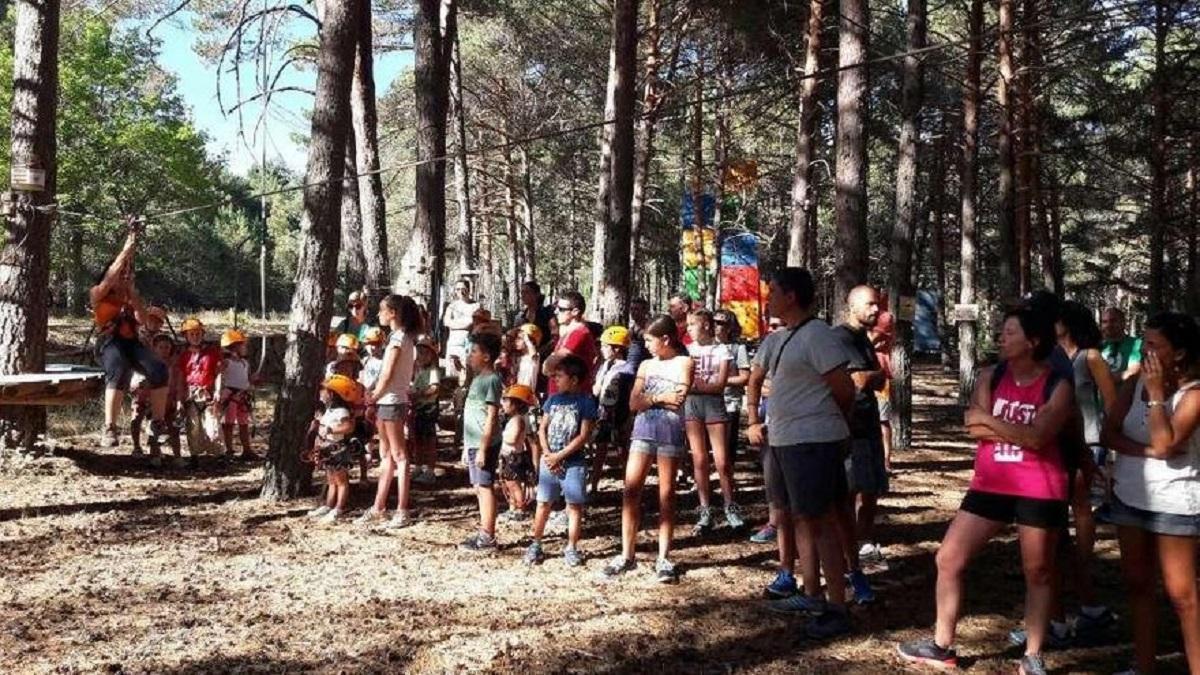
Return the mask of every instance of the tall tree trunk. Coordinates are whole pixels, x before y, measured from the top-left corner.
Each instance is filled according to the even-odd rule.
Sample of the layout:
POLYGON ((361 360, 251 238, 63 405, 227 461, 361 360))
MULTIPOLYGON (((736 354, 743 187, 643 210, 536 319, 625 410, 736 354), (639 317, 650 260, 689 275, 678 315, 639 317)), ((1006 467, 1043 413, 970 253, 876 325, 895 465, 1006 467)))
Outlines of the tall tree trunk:
POLYGON ((932 249, 936 289, 938 296, 937 314, 941 361, 943 367, 947 372, 951 372, 951 342, 949 314, 947 310, 950 303, 946 269, 946 208, 944 187, 946 179, 946 148, 949 131, 939 124, 938 136, 934 146, 934 152, 929 180, 929 226, 931 230, 932 249))
POLYGON ((534 234, 534 224, 533 197, 531 168, 527 150, 521 146, 518 150, 521 168, 521 186, 522 220, 523 229, 522 236, 522 243, 524 247, 523 261, 524 265, 524 281, 533 281, 537 280, 535 243, 534 234))
POLYGON ((357 164, 353 128, 348 135, 345 153, 345 177, 343 184, 341 199, 341 214, 339 268, 339 283, 349 292, 362 288, 367 280, 367 259, 365 255, 363 237, 364 225, 360 210, 359 184, 355 177, 357 164))
POLYGON ((1023 22, 1021 57, 1021 74, 1018 78, 1020 121, 1018 137, 1019 159, 1017 164, 1018 172, 1018 189, 1017 196, 1020 282, 1022 295, 1032 289, 1032 252, 1034 236, 1034 211, 1039 207, 1041 196, 1040 133, 1040 113, 1037 101, 1043 60, 1041 50, 1038 0, 1023 0, 1023 22))
MULTIPOLYGON (((516 211, 515 183, 516 177, 513 164, 512 147, 507 145, 503 148, 503 176, 506 231, 508 243, 508 276, 515 287, 521 274, 522 264, 521 258, 522 246, 516 211)), ((507 120, 505 120, 503 130, 506 144, 511 137, 507 120)), ((507 307, 508 292, 509 286, 505 286, 506 291, 505 295, 507 307)))
POLYGON ((445 198, 446 170, 445 157, 449 87, 449 63, 456 26, 456 0, 417 0, 413 26, 414 52, 414 88, 417 113, 416 146, 417 161, 415 187, 415 216, 412 234, 401 272, 404 282, 398 286, 405 288, 421 302, 427 302, 436 323, 440 315, 440 304, 445 264, 445 198))
MULTIPOLYGON (((901 112, 902 117, 898 151, 899 158, 896 182, 896 220, 892 234, 892 250, 888 294, 894 307, 899 307, 901 297, 915 295, 912 265, 913 235, 917 217, 917 192, 919 137, 919 120, 924 94, 924 76, 923 65, 918 55, 910 54, 903 60, 903 78, 901 112)), ((896 338, 892 350, 892 378, 891 391, 893 448, 906 449, 911 445, 912 395, 911 363, 913 332, 911 318, 896 312, 896 338)), ((907 13, 908 51, 913 52, 924 48, 926 43, 926 0, 908 0, 907 13)), ((931 186, 932 191, 940 190, 940 186, 931 186)))
POLYGON ((366 285, 373 301, 377 301, 391 285, 391 274, 387 239, 385 198, 380 166, 376 96, 373 68, 373 38, 371 1, 358 2, 356 51, 351 103, 357 174, 357 188, 362 235, 361 249, 365 260, 366 285))
MULTIPOLYGON (((645 83, 642 114, 638 122, 637 136, 641 141, 636 158, 631 219, 631 238, 630 269, 636 273, 640 268, 640 248, 642 229, 642 215, 646 200, 646 184, 653 155, 657 116, 660 100, 658 71, 660 51, 659 0, 650 0, 648 12, 648 23, 645 31, 647 42, 645 66, 645 83)), ((634 294, 638 292, 635 281, 634 294)))
POLYGON ((1048 219, 1049 237, 1053 268, 1053 288, 1061 297, 1065 290, 1064 275, 1065 277, 1064 262, 1062 253, 1061 208, 1061 186, 1054 173, 1050 174, 1048 219))
POLYGON ((838 120, 837 126, 836 179, 835 205, 837 228, 836 246, 837 264, 833 303, 835 317, 841 318, 847 294, 853 287, 866 281, 869 258, 866 224, 867 208, 866 120, 867 116, 868 70, 866 59, 868 46, 869 12, 867 0, 842 0, 839 27, 839 68, 837 94, 838 120))
POLYGON ((615 58, 614 119, 611 152, 611 180, 609 218, 605 240, 604 268, 601 283, 599 314, 603 322, 623 323, 628 315, 630 280, 630 241, 634 172, 634 119, 636 95, 638 0, 615 0, 612 26, 615 58))
MULTIPOLYGON (((963 305, 976 304, 975 285, 977 238, 976 211, 978 162, 978 122, 982 56, 983 0, 971 0, 969 20, 969 44, 962 104, 963 115, 962 156, 960 179, 960 224, 961 238, 959 303, 963 305)), ((964 405, 969 401, 975 382, 975 351, 977 320, 962 320, 958 322, 959 340, 959 402, 964 405)))
POLYGON ((346 164, 345 152, 351 127, 350 92, 354 69, 356 22, 355 4, 366 0, 327 3, 320 33, 317 80, 304 191, 300 246, 284 363, 284 380, 277 397, 261 494, 263 498, 279 500, 297 497, 311 480, 311 468, 302 462, 301 454, 314 406, 314 393, 322 376, 326 336, 329 330, 338 259, 342 181, 346 164))
MULTIPOLYGON (((25 167, 44 170, 45 184, 40 191, 16 191, 16 214, 5 222, 5 240, 0 251, 0 373, 5 375, 44 370, 47 337, 50 233, 54 218, 53 210, 34 210, 55 201, 57 170, 56 120, 58 97, 58 51, 60 28, 60 5, 58 0, 18 0, 15 12, 11 138, 12 168, 25 167)), ((39 436, 45 431, 45 409, 40 406, 0 407, 0 449, 10 447, 32 452, 39 436)))
POLYGON ((1166 231, 1169 216, 1166 196, 1168 176, 1167 163, 1167 128, 1171 104, 1167 89, 1167 75, 1166 44, 1169 28, 1166 0, 1156 0, 1155 5, 1155 65, 1151 86, 1151 99, 1153 110, 1150 150, 1150 164, 1152 176, 1150 202, 1150 278, 1149 307, 1151 315, 1168 307, 1164 290, 1166 273, 1164 262, 1166 231))
POLYGON ((1051 289, 1061 297, 1064 291, 1061 276, 1058 272, 1060 265, 1058 258, 1061 254, 1057 247, 1057 242, 1052 235, 1047 192, 1054 189, 1054 182, 1052 178, 1049 182, 1049 188, 1038 187, 1035 196, 1035 231, 1039 243, 1042 272, 1042 282, 1045 288, 1051 289))
POLYGON ((605 124, 600 131, 600 151, 598 181, 593 224, 592 281, 591 297, 588 303, 590 316, 597 317, 599 310, 604 271, 606 249, 605 244, 607 229, 610 218, 612 166, 612 147, 615 124, 611 122, 615 117, 615 99, 618 80, 617 65, 617 38, 613 34, 610 46, 609 65, 604 113, 605 124))
POLYGON ((1194 316, 1200 315, 1200 191, 1200 144, 1194 135, 1189 145, 1188 166, 1186 177, 1187 213, 1184 223, 1187 234, 1187 285, 1188 290, 1186 310, 1194 316))
POLYGON ((1012 301, 1020 295, 1017 256, 1014 168, 1013 107, 1011 91, 1015 83, 1013 61, 1013 0, 999 0, 999 29, 998 44, 999 78, 997 82, 997 100, 1000 110, 1000 123, 998 137, 998 203, 999 257, 997 276, 1001 298, 1005 301, 1012 301))
POLYGON ((819 113, 816 97, 820 80, 818 76, 821 45, 823 15, 825 0, 810 0, 806 34, 805 58, 799 98, 796 155, 796 160, 791 197, 791 215, 787 261, 788 266, 801 266, 812 270, 815 266, 816 237, 815 222, 809 215, 817 209, 817 202, 811 186, 813 149, 813 136, 819 113))
POLYGON ((458 227, 456 235, 458 254, 458 268, 460 273, 474 269, 477 263, 473 229, 473 218, 471 208, 469 170, 466 152, 468 146, 467 142, 465 108, 462 90, 462 74, 460 42, 456 31, 454 38, 451 66, 451 99, 456 132, 455 175, 456 196, 458 203, 458 227))
POLYGON ((705 258, 704 235, 705 222, 704 201, 706 180, 704 170, 703 147, 704 135, 703 131, 704 123, 704 70, 702 56, 697 56, 696 95, 689 128, 692 169, 691 192, 694 220, 693 225, 697 234, 697 242, 700 264, 700 271, 697 277, 696 291, 699 297, 692 299, 702 301, 707 295, 707 262, 705 258))

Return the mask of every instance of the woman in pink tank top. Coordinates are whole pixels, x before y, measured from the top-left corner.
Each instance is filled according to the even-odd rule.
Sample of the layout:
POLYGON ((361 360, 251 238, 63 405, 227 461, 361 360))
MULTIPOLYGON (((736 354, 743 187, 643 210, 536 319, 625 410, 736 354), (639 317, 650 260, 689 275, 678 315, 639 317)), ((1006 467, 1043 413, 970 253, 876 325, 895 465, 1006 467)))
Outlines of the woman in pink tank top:
POLYGON ((955 631, 962 602, 964 573, 970 560, 996 535, 1009 524, 1016 522, 1026 581, 1025 625, 1027 630, 1026 652, 1019 673, 1045 673, 1040 651, 1046 637, 1052 600, 1052 580, 1056 542, 1067 521, 1067 476, 1056 440, 1073 406, 1070 383, 1055 375, 1047 361, 1056 343, 1052 318, 1024 307, 1006 312, 1000 339, 1001 366, 980 372, 965 419, 966 430, 977 442, 974 476, 970 488, 945 536, 936 557, 938 573, 936 589, 937 619, 933 638, 901 644, 900 655, 910 661, 947 666, 956 666, 955 631))

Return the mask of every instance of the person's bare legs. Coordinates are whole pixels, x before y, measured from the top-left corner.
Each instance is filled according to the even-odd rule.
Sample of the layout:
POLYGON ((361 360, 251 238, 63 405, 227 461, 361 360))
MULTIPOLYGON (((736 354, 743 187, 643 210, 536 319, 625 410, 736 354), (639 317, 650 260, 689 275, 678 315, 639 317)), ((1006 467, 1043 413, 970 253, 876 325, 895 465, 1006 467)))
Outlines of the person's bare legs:
POLYGON ((936 592, 937 615, 934 638, 936 643, 943 648, 950 648, 954 642, 957 621, 961 610, 963 591, 962 575, 971 559, 1004 527, 1004 523, 993 521, 959 510, 951 523, 936 554, 937 575, 936 592))
POLYGON ((372 510, 381 514, 386 511, 387 501, 391 483, 395 475, 395 462, 390 447, 389 437, 384 430, 385 422, 379 421, 379 435, 381 462, 376 495, 372 510))
POLYGON ((125 393, 123 390, 114 388, 106 388, 104 395, 104 422, 106 430, 110 428, 115 428, 120 415, 125 393))
POLYGON ((233 424, 222 423, 221 427, 223 440, 225 448, 225 452, 227 456, 231 456, 234 454, 233 443, 233 424))
POLYGON ((582 528, 583 505, 579 504, 572 504, 568 503, 566 507, 568 519, 568 548, 577 548, 579 542, 581 538, 582 528))
POLYGON ((239 438, 242 449, 242 454, 248 456, 253 454, 251 449, 250 434, 250 430, 249 425, 243 424, 238 425, 239 438))
POLYGON ((490 537, 495 538, 496 508, 496 498, 494 487, 490 485, 488 486, 478 486, 476 490, 480 514, 480 529, 490 537))
POLYGON ((538 502, 533 519, 532 533, 533 539, 540 542, 544 534, 545 527, 549 516, 552 511, 550 502, 538 502))
POLYGON ((606 463, 609 447, 609 443, 596 443, 595 448, 590 475, 590 490, 593 494, 598 490, 598 486, 606 463))
POLYGON ((627 560, 633 560, 635 556, 637 535, 640 527, 641 497, 644 485, 653 457, 646 453, 630 451, 626 467, 622 499, 622 555, 627 560))
POLYGON ((677 459, 659 454, 656 459, 658 475, 658 494, 660 518, 658 543, 659 557, 666 558, 670 552, 673 541, 673 532, 675 524, 675 477, 677 473, 677 459))
POLYGON ((716 469, 725 506, 735 503, 734 495, 733 466, 732 458, 728 442, 728 423, 707 424, 707 433, 712 448, 714 464, 716 469))
POLYGON ((693 476, 696 483, 697 498, 701 508, 710 507, 710 473, 711 469, 708 456, 707 435, 704 422, 700 420, 688 420, 684 423, 693 466, 693 476))
POLYGON ((1153 673, 1155 669, 1156 635, 1156 584, 1155 574, 1158 567, 1158 549, 1153 534, 1139 528, 1127 526, 1117 526, 1121 558, 1121 567, 1127 591, 1131 625, 1133 629, 1133 639, 1136 668, 1139 673, 1146 674, 1153 673))
POLYGON ((398 510, 406 512, 409 508, 411 482, 409 468, 410 464, 406 439, 404 422, 400 420, 381 422, 380 435, 386 435, 388 451, 393 459, 394 474, 397 481, 398 510))
POLYGON ((1178 618, 1190 673, 1200 673, 1200 605, 1198 601, 1196 561, 1196 539, 1192 537, 1164 535, 1154 535, 1166 594, 1178 618))
POLYGON ((1025 618, 1026 636, 1026 654, 1040 654, 1044 643, 1049 625, 1055 586, 1053 582, 1056 547, 1061 535, 1061 530, 1018 525, 1018 536, 1026 585, 1025 618))
POLYGON ((837 527, 837 506, 833 505, 827 513, 818 517, 793 516, 795 534, 799 546, 812 546, 812 541, 816 543, 821 566, 825 572, 827 601, 830 605, 845 608, 845 560, 838 542, 837 527), (824 544, 821 540, 823 531, 831 535, 824 544))

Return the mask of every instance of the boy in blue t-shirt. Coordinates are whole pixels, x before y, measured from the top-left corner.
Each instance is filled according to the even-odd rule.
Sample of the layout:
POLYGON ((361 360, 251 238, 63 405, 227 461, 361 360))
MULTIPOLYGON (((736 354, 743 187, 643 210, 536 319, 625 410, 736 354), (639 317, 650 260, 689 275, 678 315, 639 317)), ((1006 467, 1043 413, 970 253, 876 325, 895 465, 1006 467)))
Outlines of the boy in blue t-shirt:
POLYGON ((569 355, 562 358, 553 374, 556 392, 544 402, 539 435, 543 451, 538 469, 537 507, 533 524, 533 542, 527 550, 524 559, 527 564, 538 564, 544 559, 541 541, 552 504, 562 495, 566 500, 568 519, 568 544, 563 557, 569 566, 581 566, 585 560, 578 549, 587 490, 587 460, 584 449, 598 417, 597 404, 590 394, 581 391, 581 385, 588 373, 588 366, 577 356, 569 355))

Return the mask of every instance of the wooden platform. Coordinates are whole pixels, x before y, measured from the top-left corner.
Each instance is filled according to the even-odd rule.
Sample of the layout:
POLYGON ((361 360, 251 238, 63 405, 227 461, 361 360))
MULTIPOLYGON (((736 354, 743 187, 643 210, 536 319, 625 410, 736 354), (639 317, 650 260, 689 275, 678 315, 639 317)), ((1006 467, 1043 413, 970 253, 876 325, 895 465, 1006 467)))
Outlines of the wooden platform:
POLYGON ((52 372, 11 375, 0 375, 0 405, 33 405, 37 406, 70 405, 87 399, 99 397, 104 386, 104 376, 102 372, 92 369, 64 368, 52 372))

